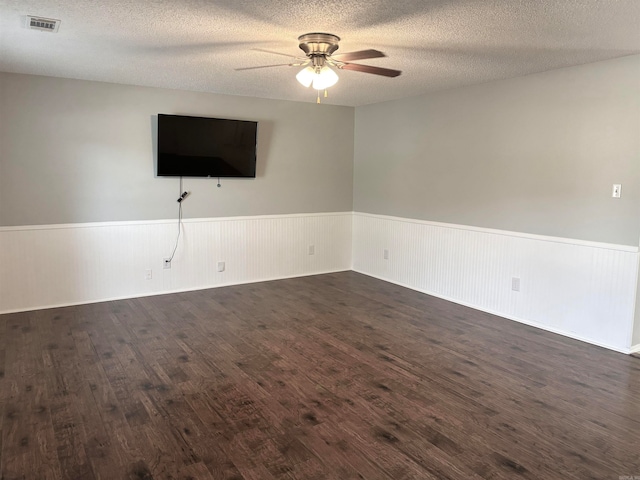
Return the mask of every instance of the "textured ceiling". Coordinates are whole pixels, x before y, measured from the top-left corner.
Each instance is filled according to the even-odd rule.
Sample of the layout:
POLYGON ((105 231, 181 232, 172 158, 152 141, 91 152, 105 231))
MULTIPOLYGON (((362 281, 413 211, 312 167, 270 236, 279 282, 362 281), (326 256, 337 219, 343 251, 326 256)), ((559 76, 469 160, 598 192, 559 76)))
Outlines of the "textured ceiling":
POLYGON ((294 78, 299 68, 283 67, 238 71, 234 68, 284 63, 288 58, 253 50, 259 48, 300 56, 297 37, 307 32, 328 32, 342 37, 338 53, 373 48, 385 52, 388 57, 355 62, 402 70, 401 77, 387 78, 350 71, 339 71, 340 81, 331 90, 326 103, 355 106, 422 94, 428 92, 640 53, 640 0, 322 0, 108 0, 102 3, 83 0, 5 0, 0 3, 0 71, 14 72, 298 101, 315 101, 314 91, 298 84, 294 78), (59 33, 51 34, 24 28, 26 14, 62 19, 59 33))

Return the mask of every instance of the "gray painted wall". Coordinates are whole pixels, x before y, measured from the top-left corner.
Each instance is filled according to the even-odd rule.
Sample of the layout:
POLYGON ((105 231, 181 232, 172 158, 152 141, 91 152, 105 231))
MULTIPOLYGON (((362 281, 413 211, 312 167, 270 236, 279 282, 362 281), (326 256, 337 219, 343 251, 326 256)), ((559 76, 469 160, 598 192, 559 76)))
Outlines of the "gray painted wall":
POLYGON ((354 210, 365 212, 571 238, 638 246, 640 238, 640 55, 623 58, 396 101, 356 108, 354 210), (613 183, 622 183, 622 199, 611 199, 613 183))
POLYGON ((352 211, 354 108, 179 91, 23 75, 0 73, 0 226, 131 220, 165 219, 177 216, 178 178, 154 178, 154 144, 153 117, 161 113, 253 120, 259 122, 257 179, 222 179, 222 188, 216 188, 216 180, 186 178, 183 187, 193 193, 184 204, 184 217, 202 217, 343 211, 352 211))

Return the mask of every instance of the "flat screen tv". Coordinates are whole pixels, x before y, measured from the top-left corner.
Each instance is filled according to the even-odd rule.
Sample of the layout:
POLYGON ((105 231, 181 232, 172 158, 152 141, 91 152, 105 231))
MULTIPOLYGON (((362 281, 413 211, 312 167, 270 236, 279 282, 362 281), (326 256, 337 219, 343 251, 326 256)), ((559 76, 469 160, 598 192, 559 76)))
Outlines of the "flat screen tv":
POLYGON ((256 177, 257 122, 237 120, 158 114, 157 150, 157 176, 216 177, 256 177))

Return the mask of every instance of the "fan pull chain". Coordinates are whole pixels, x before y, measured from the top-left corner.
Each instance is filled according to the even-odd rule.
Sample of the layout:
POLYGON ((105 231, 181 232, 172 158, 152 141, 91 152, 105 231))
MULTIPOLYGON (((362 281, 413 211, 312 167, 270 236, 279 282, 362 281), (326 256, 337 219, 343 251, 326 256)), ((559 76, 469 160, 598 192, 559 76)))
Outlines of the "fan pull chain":
POLYGON ((318 104, 322 103, 320 101, 320 94, 318 89, 317 92, 317 104, 318 104))
POLYGON ((326 88, 324 91, 324 97, 326 98, 328 97, 328 93, 326 88))

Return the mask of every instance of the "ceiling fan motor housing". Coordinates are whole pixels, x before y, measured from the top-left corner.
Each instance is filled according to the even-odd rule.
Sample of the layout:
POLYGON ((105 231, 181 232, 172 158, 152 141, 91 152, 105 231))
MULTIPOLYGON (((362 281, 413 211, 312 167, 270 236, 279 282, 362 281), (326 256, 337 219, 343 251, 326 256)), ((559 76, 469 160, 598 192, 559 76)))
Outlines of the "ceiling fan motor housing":
POLYGON ((311 57, 320 56, 324 57, 329 56, 339 48, 340 37, 332 34, 322 33, 308 33, 298 37, 299 46, 304 52, 306 56, 311 57))

